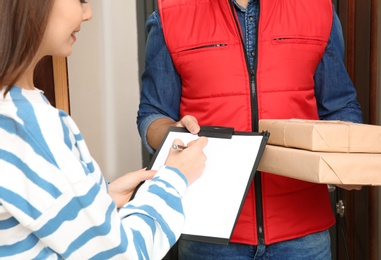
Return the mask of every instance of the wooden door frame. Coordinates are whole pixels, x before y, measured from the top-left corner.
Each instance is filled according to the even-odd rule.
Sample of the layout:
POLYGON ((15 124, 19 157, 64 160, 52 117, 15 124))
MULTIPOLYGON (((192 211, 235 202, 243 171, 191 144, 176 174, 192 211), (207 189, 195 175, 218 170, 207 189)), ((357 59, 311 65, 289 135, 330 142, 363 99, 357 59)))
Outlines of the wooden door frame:
POLYGON ((70 114, 70 102, 68 82, 67 63, 67 59, 62 57, 52 57, 53 67, 54 88, 55 98, 55 107, 65 111, 69 114, 70 114))
MULTIPOLYGON (((358 95, 358 99, 362 108, 364 123, 371 124, 377 124, 377 78, 379 74, 378 60, 380 48, 378 47, 379 27, 379 0, 364 0, 360 1, 350 0, 337 0, 338 8, 338 13, 342 24, 345 44, 345 61, 348 72, 356 88, 358 95)), ((343 221, 346 228, 346 244, 338 237, 338 259, 347 259, 344 251, 348 251, 350 259, 364 259, 375 260, 377 257, 377 247, 379 243, 377 232, 377 188, 373 187, 363 187, 362 191, 354 191, 350 192, 342 190, 338 190, 338 198, 345 202, 346 210, 344 219, 338 219, 338 222, 343 221)))
POLYGON ((57 108, 63 110, 69 114, 70 114, 70 102, 68 80, 67 59, 63 57, 56 57, 46 56, 40 61, 36 67, 34 74, 34 83, 36 87, 44 91, 45 95, 51 104, 57 108))

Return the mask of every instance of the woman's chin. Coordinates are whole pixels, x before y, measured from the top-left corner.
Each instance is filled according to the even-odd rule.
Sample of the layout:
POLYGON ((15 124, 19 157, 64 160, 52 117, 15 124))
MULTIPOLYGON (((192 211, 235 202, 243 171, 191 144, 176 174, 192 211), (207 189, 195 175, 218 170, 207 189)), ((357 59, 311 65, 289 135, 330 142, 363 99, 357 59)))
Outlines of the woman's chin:
POLYGON ((72 52, 72 48, 69 48, 71 49, 63 52, 59 52, 58 54, 58 52, 52 55, 52 56, 59 57, 65 57, 70 56, 72 52))

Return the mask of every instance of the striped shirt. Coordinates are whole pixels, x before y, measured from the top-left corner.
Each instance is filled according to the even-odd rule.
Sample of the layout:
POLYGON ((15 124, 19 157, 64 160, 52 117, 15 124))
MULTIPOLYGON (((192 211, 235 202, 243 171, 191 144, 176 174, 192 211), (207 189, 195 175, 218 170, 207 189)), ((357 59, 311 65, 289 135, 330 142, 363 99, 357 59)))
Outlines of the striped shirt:
POLYGON ((73 120, 66 113, 51 106, 40 90, 25 90, 14 86, 5 98, 0 90, 0 259, 161 259, 179 237, 184 223, 184 217, 181 199, 186 189, 186 179, 178 170, 168 167, 162 167, 153 178, 147 191, 138 194, 134 200, 119 209, 107 193, 107 186, 97 164, 92 158, 82 137, 73 120))

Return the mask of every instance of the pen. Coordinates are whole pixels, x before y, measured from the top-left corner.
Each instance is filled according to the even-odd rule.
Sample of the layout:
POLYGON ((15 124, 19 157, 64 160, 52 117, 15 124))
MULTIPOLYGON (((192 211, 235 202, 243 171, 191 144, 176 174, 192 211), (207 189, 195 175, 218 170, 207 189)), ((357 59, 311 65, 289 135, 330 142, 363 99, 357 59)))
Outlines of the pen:
POLYGON ((177 149, 182 150, 187 148, 187 146, 175 144, 174 145, 173 143, 172 148, 176 150, 177 149))

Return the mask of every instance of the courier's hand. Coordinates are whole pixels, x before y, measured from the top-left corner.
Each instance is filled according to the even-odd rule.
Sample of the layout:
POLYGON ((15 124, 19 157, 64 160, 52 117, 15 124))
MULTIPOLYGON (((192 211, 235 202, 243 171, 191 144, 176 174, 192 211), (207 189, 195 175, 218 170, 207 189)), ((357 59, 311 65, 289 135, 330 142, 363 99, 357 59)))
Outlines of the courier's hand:
POLYGON ((112 198, 117 205, 117 209, 121 207, 129 201, 136 187, 143 181, 150 179, 152 179, 156 172, 155 170, 148 170, 142 169, 142 170, 131 172, 124 175, 118 178, 112 182, 108 185, 108 193, 112 198))
MULTIPOLYGON (((189 185, 193 183, 196 179, 200 177, 205 167, 206 157, 204 153, 203 154, 203 149, 206 145, 209 140, 205 137, 201 137, 196 140, 189 143, 186 149, 177 149, 171 148, 167 159, 165 165, 176 168, 186 176, 189 185)), ((173 144, 183 145, 183 141, 176 139, 173 144)))
POLYGON ((159 148, 161 143, 163 139, 166 135, 168 130, 171 126, 182 127, 186 128, 191 134, 196 134, 200 131, 200 127, 196 118, 190 115, 185 115, 181 120, 177 122, 167 117, 154 120, 148 128, 146 137, 149 145, 155 150, 159 148))
POLYGON ((197 120, 194 116, 189 115, 185 115, 180 121, 176 122, 175 126, 180 127, 185 127, 189 132, 193 134, 197 134, 200 130, 200 127, 197 120))
POLYGON ((361 190, 362 188, 362 186, 360 185, 346 185, 336 184, 336 186, 342 189, 349 190, 347 191, 357 190, 361 190))

